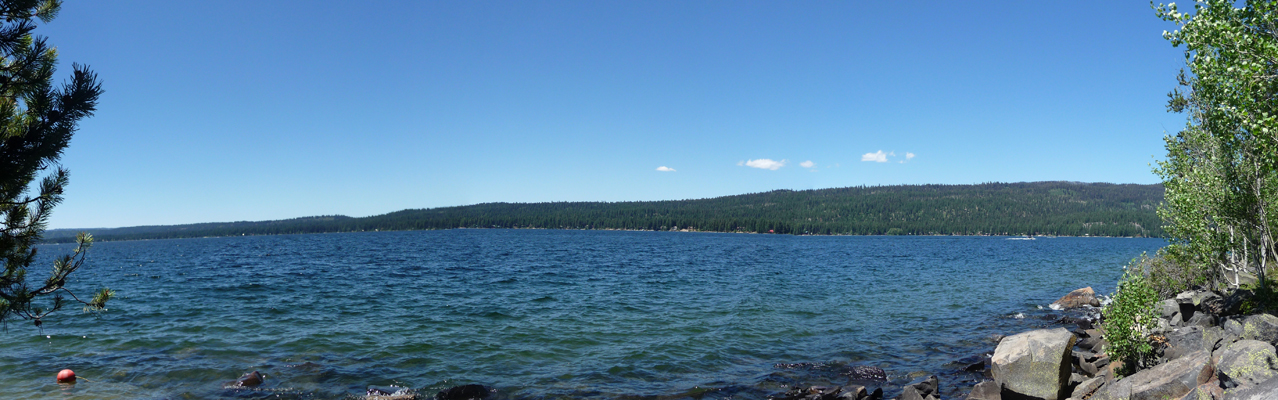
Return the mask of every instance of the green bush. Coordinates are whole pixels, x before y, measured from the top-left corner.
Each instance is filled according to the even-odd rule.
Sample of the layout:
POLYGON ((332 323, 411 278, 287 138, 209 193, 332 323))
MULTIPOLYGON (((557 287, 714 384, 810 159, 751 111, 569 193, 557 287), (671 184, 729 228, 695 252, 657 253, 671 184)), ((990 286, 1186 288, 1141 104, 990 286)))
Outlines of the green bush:
POLYGON ((1238 289, 1251 293, 1243 301, 1240 310, 1243 314, 1253 314, 1266 312, 1271 313, 1278 311, 1278 292, 1275 291, 1275 287, 1278 283, 1272 279, 1268 279, 1267 285, 1261 285, 1257 282, 1243 285, 1238 289))
POLYGON ((1131 263, 1146 279, 1147 284, 1154 290, 1160 299, 1172 298, 1182 292, 1190 290, 1193 285, 1215 289, 1211 269, 1197 263, 1184 261, 1182 257, 1177 256, 1176 247, 1161 248, 1152 258, 1143 253, 1131 263))
POLYGON ((1149 331, 1157 325, 1158 321, 1155 306, 1159 300, 1158 294, 1150 284, 1139 267, 1143 258, 1134 260, 1125 270, 1111 301, 1103 310, 1104 321, 1102 325, 1103 337, 1109 343, 1105 351, 1111 359, 1123 361, 1123 368, 1118 373, 1126 375, 1154 361, 1154 349, 1149 338, 1149 331))

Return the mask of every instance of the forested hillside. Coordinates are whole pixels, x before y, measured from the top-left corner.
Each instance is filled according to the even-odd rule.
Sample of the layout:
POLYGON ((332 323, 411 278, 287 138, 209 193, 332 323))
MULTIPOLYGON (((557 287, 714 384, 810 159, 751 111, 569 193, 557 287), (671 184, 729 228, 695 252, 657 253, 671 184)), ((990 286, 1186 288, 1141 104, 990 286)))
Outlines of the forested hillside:
MULTIPOLYGON (((919 185, 856 187, 799 191, 783 190, 705 199, 638 202, 491 203, 429 209, 412 209, 369 217, 323 216, 274 221, 218 223, 87 230, 100 240, 113 240, 391 230, 486 228, 681 230, 791 234, 910 235, 985 235, 1162 236, 1156 209, 1163 197, 1162 185, 1055 182, 1028 183, 991 183, 975 185, 919 185)), ((55 230, 45 236, 50 241, 64 240, 78 230, 55 230)))

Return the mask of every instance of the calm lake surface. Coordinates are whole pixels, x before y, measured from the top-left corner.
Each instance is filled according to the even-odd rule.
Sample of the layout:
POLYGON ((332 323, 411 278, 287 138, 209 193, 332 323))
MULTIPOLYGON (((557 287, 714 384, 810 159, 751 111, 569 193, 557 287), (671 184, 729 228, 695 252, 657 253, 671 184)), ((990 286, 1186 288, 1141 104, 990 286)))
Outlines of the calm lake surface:
MULTIPOLYGON (((786 385, 845 384, 851 366, 876 366, 888 371, 888 392, 920 375, 940 374, 944 398, 958 397, 981 377, 961 371, 961 359, 994 350, 995 336, 1053 325, 1061 313, 1041 308, 1070 290, 1086 286, 1110 294, 1125 261, 1165 245, 1162 239, 1096 238, 1041 238, 1032 241, 993 237, 829 237, 657 232, 510 230, 451 230, 188 239, 98 243, 91 249, 89 265, 72 277, 82 297, 103 285, 119 291, 108 312, 95 316, 71 306, 46 320, 42 331, 25 322, 11 323, 0 335, 0 398, 151 398, 155 399, 260 398, 338 399, 364 395, 368 387, 409 387, 427 394, 455 385, 477 383, 497 388, 499 398, 763 398, 786 391, 786 385), (266 384, 257 390, 226 389, 223 384, 255 369, 266 375, 266 384), (54 383, 54 374, 66 367, 86 379, 71 387, 54 383)), ((71 251, 72 245, 46 245, 40 254, 50 257, 71 251)), ((46 263, 30 274, 42 280, 46 263)))

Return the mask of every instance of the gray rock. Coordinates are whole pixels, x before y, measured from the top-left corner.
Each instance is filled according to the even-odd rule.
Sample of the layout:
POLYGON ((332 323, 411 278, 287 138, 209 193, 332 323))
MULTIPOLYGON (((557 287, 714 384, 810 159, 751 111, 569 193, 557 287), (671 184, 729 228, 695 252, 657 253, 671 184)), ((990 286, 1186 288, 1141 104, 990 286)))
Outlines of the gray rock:
POLYGON ((1242 339, 1254 340, 1258 340, 1273 344, 1278 343, 1278 317, 1268 314, 1257 314, 1245 318, 1242 323, 1243 329, 1242 339))
POLYGON ((1089 399, 1100 400, 1160 400, 1181 398, 1203 384, 1211 380, 1214 372, 1208 352, 1200 350, 1196 352, 1136 373, 1132 375, 1105 385, 1096 391, 1089 399))
POLYGON ((1230 316, 1239 314, 1244 303, 1254 296, 1253 292, 1244 290, 1235 290, 1224 298, 1221 305, 1222 309, 1219 315, 1224 316, 1230 316))
POLYGON ((1030 331, 1006 337, 999 343, 991 360, 993 378, 1002 388, 1004 398, 1009 392, 1014 396, 1022 396, 1034 399, 1046 399, 1057 400, 1066 397, 1071 371, 1071 353, 1076 337, 1064 328, 1030 331))
POLYGON ((1168 299, 1159 302, 1157 306, 1160 312, 1162 318, 1167 319, 1171 319, 1174 314, 1179 313, 1179 304, 1173 299, 1168 299))
POLYGON ((1172 331, 1173 328, 1168 320, 1162 319, 1157 319, 1157 325, 1149 330, 1149 334, 1164 334, 1172 331))
POLYGON ((1001 400, 1001 388, 996 381, 987 380, 978 383, 966 397, 967 400, 1001 400))
POLYGON ((862 399, 864 400, 881 400, 883 396, 883 392, 882 388, 877 388, 867 396, 862 399))
POLYGON ((1103 350, 1101 345, 1104 341, 1102 337, 1098 335, 1079 340, 1077 344, 1081 349, 1099 353, 1103 350))
POLYGON ((1104 368, 1110 364, 1110 358, 1107 356, 1100 356, 1095 360, 1090 362, 1098 368, 1104 368))
POLYGON ((1213 380, 1200 385, 1193 391, 1184 397, 1183 400, 1225 400, 1225 395, 1224 390, 1219 386, 1218 381, 1213 380))
POLYGON ((1212 291, 1197 291, 1191 298, 1191 304, 1201 311, 1211 312, 1212 303, 1219 302, 1222 300, 1220 295, 1212 291))
POLYGON ((1201 349, 1210 352, 1214 351, 1237 340, 1219 327, 1185 326, 1166 334, 1167 345, 1163 350, 1163 360, 1171 360, 1201 349))
POLYGON ((1262 341, 1245 339, 1231 344, 1224 349, 1217 364, 1218 374, 1222 384, 1228 387, 1241 386, 1252 386, 1273 378, 1278 377, 1278 371, 1273 370, 1278 364, 1278 356, 1273 345, 1262 341))
POLYGON ((1185 322, 1185 325, 1196 326, 1209 327, 1217 325, 1217 319, 1215 315, 1204 312, 1197 312, 1189 320, 1185 322))
POLYGON ((1278 379, 1271 379, 1256 385, 1229 391, 1225 398, 1232 400, 1269 400, 1278 399, 1278 379))
POLYGON ((1081 361, 1078 365, 1079 369, 1088 377, 1095 377, 1100 369, 1094 363, 1085 361, 1081 361))
POLYGON ((919 390, 912 386, 904 387, 901 395, 896 399, 901 400, 923 400, 927 397, 920 393, 919 390))
POLYGON ((1222 325, 1223 329, 1232 336, 1237 338, 1241 338, 1244 332, 1244 329, 1241 323, 1235 319, 1232 318, 1225 321, 1222 325))
POLYGON ((1073 399, 1083 399, 1090 396, 1106 382, 1106 379, 1102 377, 1096 377, 1084 381, 1075 387, 1070 396, 1073 399))
POLYGON ((850 385, 842 386, 842 389, 837 398, 841 400, 858 400, 867 396, 867 392, 865 387, 860 385, 850 385))
POLYGON ((918 390, 920 394, 924 396, 924 397, 936 394, 939 387, 939 380, 937 376, 933 375, 923 381, 910 386, 918 390))

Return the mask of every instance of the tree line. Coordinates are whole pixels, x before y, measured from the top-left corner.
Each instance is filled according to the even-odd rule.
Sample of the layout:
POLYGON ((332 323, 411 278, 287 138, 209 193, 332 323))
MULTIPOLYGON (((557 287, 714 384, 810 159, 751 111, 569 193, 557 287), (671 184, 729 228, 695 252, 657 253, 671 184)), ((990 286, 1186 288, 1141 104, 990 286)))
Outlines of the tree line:
MULTIPOLYGON (((990 183, 971 185, 922 185, 866 186, 798 191, 783 190, 704 199, 659 201, 599 202, 493 203, 426 209, 412 209, 361 218, 334 215, 271 221, 215 223, 88 230, 100 240, 119 240, 397 230, 484 228, 671 230, 756 233, 838 235, 1028 235, 1160 237, 1163 233, 1156 210, 1163 198, 1162 185, 1061 182, 1036 182, 1028 183, 990 183)), ((49 241, 68 240, 72 230, 52 230, 45 235, 49 241)))

